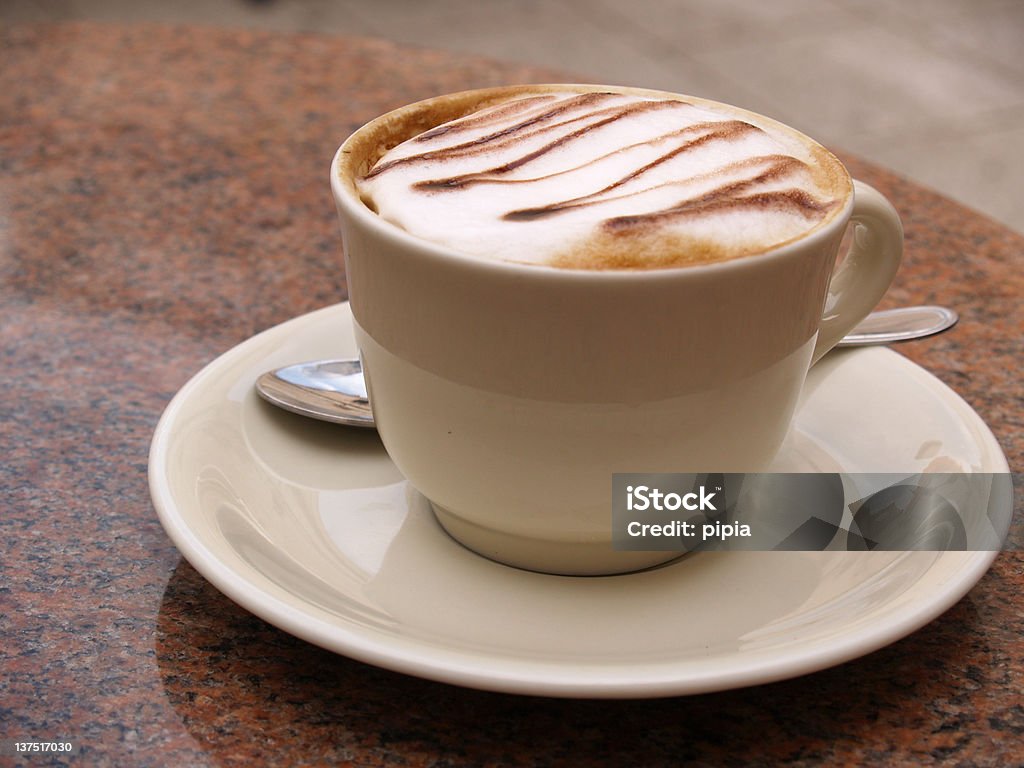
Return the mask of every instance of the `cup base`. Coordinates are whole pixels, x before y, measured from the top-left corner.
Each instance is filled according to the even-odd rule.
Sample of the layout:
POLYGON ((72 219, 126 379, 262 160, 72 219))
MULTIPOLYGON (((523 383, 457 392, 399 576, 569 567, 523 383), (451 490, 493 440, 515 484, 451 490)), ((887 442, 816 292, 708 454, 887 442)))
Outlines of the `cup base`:
POLYGON ((596 576, 621 574, 644 570, 679 558, 687 554, 676 551, 616 551, 609 540, 592 541, 558 541, 518 535, 483 527, 466 519, 431 501, 431 507, 437 520, 451 537, 474 553, 503 564, 526 570, 549 574, 571 576, 596 576))

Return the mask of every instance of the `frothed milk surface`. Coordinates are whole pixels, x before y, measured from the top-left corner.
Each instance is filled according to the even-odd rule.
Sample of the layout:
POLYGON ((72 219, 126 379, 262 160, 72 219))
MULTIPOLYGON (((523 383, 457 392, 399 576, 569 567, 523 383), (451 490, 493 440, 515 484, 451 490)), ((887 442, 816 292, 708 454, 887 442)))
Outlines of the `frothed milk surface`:
POLYGON ((713 262, 761 253, 804 236, 835 215, 849 194, 849 178, 836 159, 815 143, 774 123, 726 106, 623 92, 567 92, 526 93, 423 131, 386 152, 358 182, 360 197, 381 217, 416 236, 474 257, 579 269, 649 269, 713 262))

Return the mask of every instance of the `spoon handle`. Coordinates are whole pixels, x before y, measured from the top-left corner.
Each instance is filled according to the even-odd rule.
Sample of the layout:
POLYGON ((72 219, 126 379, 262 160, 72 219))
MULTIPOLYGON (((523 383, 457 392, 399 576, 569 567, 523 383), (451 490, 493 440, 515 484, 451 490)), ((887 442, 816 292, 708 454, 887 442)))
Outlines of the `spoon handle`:
POLYGON ((836 347, 886 344, 922 338, 939 333, 955 325, 959 318, 956 312, 945 306, 919 306, 877 311, 870 314, 837 344, 836 347))

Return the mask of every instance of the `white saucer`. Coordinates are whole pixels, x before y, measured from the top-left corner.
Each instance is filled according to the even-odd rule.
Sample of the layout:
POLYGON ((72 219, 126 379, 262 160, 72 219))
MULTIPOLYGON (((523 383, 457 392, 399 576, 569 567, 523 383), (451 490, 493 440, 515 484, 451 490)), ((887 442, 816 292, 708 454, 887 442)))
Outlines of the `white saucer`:
MULTIPOLYGON (((398 474, 374 433, 319 423, 275 409, 258 398, 252 386, 260 372, 304 359, 355 356, 349 307, 342 303, 293 320, 242 343, 206 367, 179 392, 162 417, 152 443, 149 468, 152 497, 164 528, 189 562, 228 597, 279 628, 333 651, 379 666, 432 679, 498 691, 562 696, 635 697, 688 694, 762 683, 808 673, 870 652, 912 632, 948 609, 979 580, 996 552, 831 552, 703 553, 651 571, 615 577, 571 578, 520 571, 480 558, 448 538, 430 514, 427 503, 398 474)), ((781 454, 776 469, 897 472, 931 469, 1008 472, 1006 461, 990 431, 966 403, 931 375, 889 349, 867 348, 832 353, 811 371, 794 431, 781 454)))

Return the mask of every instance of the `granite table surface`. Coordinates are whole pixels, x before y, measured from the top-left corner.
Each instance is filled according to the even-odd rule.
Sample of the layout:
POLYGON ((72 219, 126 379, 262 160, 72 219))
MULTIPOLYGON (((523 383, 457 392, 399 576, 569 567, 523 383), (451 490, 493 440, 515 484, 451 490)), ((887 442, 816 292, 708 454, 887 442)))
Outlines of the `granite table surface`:
MULTIPOLYGON (((68 23, 0 28, 0 452, 0 739, 72 738, 82 750, 70 761, 85 765, 177 765, 326 764, 432 766, 941 764, 999 766, 1024 765, 1024 554, 1004 551, 974 589, 945 614, 901 641, 838 667, 784 682, 699 696, 633 701, 550 699, 464 689, 379 669, 312 646, 256 618, 219 593, 182 558, 159 524, 147 489, 147 452, 159 415, 181 385, 204 364, 260 330, 346 297, 340 238, 325 178, 332 151, 354 128, 390 108, 438 93, 493 84, 556 80, 549 71, 368 40, 234 30, 68 23)), ((1024 350, 1024 237, 941 196, 845 154, 850 170, 894 200, 906 227, 906 260, 883 306, 938 302, 958 308, 963 320, 953 332, 898 349, 960 393, 990 425, 1015 471, 1023 466, 1021 361, 1024 350)))

